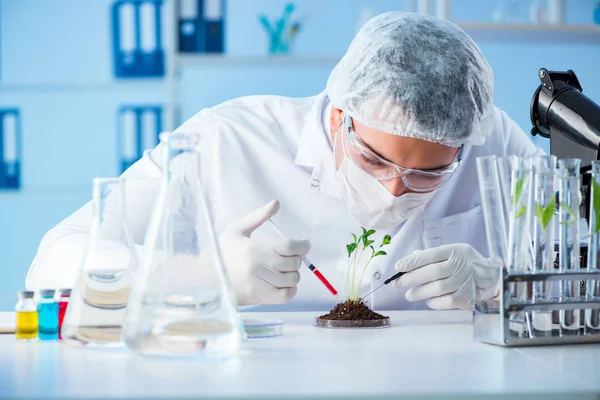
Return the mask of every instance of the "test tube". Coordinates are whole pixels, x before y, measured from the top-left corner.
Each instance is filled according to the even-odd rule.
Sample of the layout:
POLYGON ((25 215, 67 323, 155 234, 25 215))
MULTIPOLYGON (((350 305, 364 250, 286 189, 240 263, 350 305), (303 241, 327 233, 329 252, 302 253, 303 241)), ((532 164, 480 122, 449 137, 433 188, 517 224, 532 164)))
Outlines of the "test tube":
POLYGON ((503 272, 507 257, 507 246, 506 223, 503 200, 503 195, 498 174, 497 156, 485 156, 476 158, 478 177, 489 255, 492 259, 500 259, 502 263, 496 274, 496 280, 493 286, 494 291, 490 292, 489 277, 495 274, 486 267, 475 265, 474 275, 474 305, 481 312, 487 312, 486 310, 495 309, 489 303, 499 302, 501 294, 503 272), (480 286, 489 290, 479 290, 480 286), (483 282, 479 278, 483 276, 483 282))
POLYGON ((496 156, 487 156, 483 157, 478 157, 476 161, 479 181, 480 189, 489 254, 491 258, 497 257, 506 262, 507 253, 506 246, 506 227, 503 206, 503 197, 498 172, 496 156))
MULTIPOLYGON (((508 257, 508 273, 524 273, 530 271, 533 262, 531 253, 530 232, 530 218, 532 183, 532 159, 528 157, 510 157, 510 191, 509 214, 508 257)), ((526 312, 513 312, 509 318, 511 331, 516 332, 517 336, 525 336, 528 316, 526 312)), ((509 287, 513 301, 523 303, 528 300, 528 292, 527 283, 520 283, 512 282, 509 287)))
MULTIPOLYGON (((554 180, 556 169, 556 156, 545 156, 535 157, 533 162, 534 166, 534 205, 535 209, 533 241, 534 255, 534 272, 539 273, 549 273, 553 271, 554 259, 555 227, 555 214, 556 200, 554 184, 554 180)), ((535 311, 532 316, 534 336, 552 336, 552 311, 535 311)), ((533 283, 533 302, 547 303, 552 301, 552 283, 547 281, 538 281, 533 283)))
MULTIPOLYGON (((560 184, 559 191, 559 230, 560 234, 559 251, 559 264, 560 272, 579 270, 580 260, 579 220, 580 186, 580 159, 562 159, 558 161, 559 167, 559 180, 560 184)), ((560 332, 561 336, 579 335, 580 329, 580 310, 560 310, 560 332)), ((575 280, 561 280, 560 285, 560 295, 561 301, 568 301, 579 297, 579 283, 575 280)))
MULTIPOLYGON (((600 191, 600 161, 592 161, 591 198, 589 206, 589 236, 587 266, 588 272, 598 272, 600 269, 600 191)), ((585 309, 585 334, 600 334, 600 309, 585 309)), ((588 280, 586 283, 586 297, 589 302, 600 297, 600 281, 596 280, 588 280)))

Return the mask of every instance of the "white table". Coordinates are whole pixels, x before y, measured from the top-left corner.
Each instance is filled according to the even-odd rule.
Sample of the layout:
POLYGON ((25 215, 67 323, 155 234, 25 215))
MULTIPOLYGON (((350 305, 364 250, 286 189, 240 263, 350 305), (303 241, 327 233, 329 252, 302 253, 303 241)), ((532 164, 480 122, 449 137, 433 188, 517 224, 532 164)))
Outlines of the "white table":
MULTIPOLYGON (((351 331, 329 330, 312 327, 314 313, 244 314, 249 317, 285 319, 285 335, 277 338, 248 340, 241 356, 237 359, 219 362, 146 358, 134 355, 126 350, 100 350, 76 348, 57 342, 19 342, 11 335, 0 335, 0 398, 27 397, 150 397, 178 398, 183 397, 264 399, 268 397, 321 398, 391 398, 419 396, 444 398, 449 395, 500 398, 506 394, 527 396, 537 394, 549 398, 597 398, 600 394, 600 345, 584 345, 537 348, 508 349, 479 343, 472 340, 471 313, 460 311, 404 311, 384 313, 391 316, 393 326, 387 329, 351 331)), ((12 321, 12 314, 0 312, 0 321, 12 321)))

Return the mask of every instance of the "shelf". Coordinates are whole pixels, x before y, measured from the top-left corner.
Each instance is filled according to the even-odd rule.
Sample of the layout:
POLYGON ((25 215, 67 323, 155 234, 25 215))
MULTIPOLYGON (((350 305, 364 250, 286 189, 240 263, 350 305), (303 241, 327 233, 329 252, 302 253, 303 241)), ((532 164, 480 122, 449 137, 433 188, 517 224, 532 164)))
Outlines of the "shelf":
POLYGON ((458 25, 477 41, 534 41, 542 43, 587 43, 600 44, 600 26, 592 25, 536 25, 495 23, 460 23, 459 21, 458 25))
POLYGON ((177 60, 180 66, 187 65, 213 65, 217 64, 236 65, 242 65, 246 64, 257 65, 290 65, 294 66, 299 65, 335 65, 341 57, 329 56, 304 56, 288 55, 240 56, 214 55, 181 53, 177 56, 177 60))
POLYGON ((29 93, 52 92, 66 92, 79 93, 93 91, 142 91, 149 90, 164 89, 165 83, 164 78, 145 79, 140 78, 133 80, 127 80, 117 81, 117 80, 102 82, 38 82, 16 83, 0 83, 0 94, 13 93, 29 93))

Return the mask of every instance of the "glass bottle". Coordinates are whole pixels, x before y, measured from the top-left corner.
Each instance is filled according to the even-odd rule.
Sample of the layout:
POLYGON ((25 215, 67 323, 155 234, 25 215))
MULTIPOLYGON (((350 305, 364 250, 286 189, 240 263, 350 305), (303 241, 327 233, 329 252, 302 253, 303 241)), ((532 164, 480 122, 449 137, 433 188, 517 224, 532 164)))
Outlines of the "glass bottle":
POLYGON ((132 238, 127 226, 127 216, 124 199, 123 180, 116 178, 94 178, 93 183, 93 217, 86 251, 80 269, 78 279, 72 291, 61 330, 61 338, 68 344, 98 347, 122 347, 121 331, 128 299, 130 294, 135 270, 137 266, 137 258, 132 238))
POLYGON ((38 338, 38 313, 36 304, 34 298, 34 292, 30 291, 20 291, 18 294, 18 301, 15 307, 16 317, 15 334, 17 339, 24 340, 33 340, 38 338))
MULTIPOLYGON (((560 272, 577 271, 580 267, 580 231, 579 227, 580 211, 580 159, 562 159, 558 161, 559 167, 559 224, 559 233, 560 237, 559 248, 559 264, 560 272)), ((580 335, 580 310, 560 310, 560 332, 561 336, 572 335, 580 335)), ((564 280, 559 282, 561 302, 579 298, 579 280, 564 280)))
POLYGON ((147 355, 170 355, 224 358, 235 354, 241 346, 244 336, 242 322, 237 312, 236 299, 217 244, 204 190, 200 176, 202 172, 200 154, 198 150, 199 136, 195 134, 173 133, 161 135, 161 145, 164 149, 164 165, 160 192, 147 234, 138 278, 135 283, 128 307, 124 330, 125 343, 135 352, 147 355))
POLYGON ((69 302, 71 293, 71 289, 62 289, 58 291, 57 299, 59 310, 59 339, 62 339, 62 335, 61 331, 64 320, 65 313, 69 302))
POLYGON ((58 305, 55 300, 55 289, 44 289, 39 292, 38 306, 37 306, 39 322, 39 340, 58 340, 58 305))

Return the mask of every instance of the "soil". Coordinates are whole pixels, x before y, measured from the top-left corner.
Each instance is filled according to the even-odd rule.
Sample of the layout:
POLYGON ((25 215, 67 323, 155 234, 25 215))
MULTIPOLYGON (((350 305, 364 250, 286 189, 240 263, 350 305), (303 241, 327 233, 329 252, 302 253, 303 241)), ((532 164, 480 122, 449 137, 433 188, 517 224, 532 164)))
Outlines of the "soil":
POLYGON ((348 299, 346 302, 337 304, 334 309, 327 314, 319 317, 319 319, 328 320, 342 320, 346 321, 369 320, 374 320, 385 319, 388 318, 375 312, 365 305, 361 300, 357 302, 348 299))

